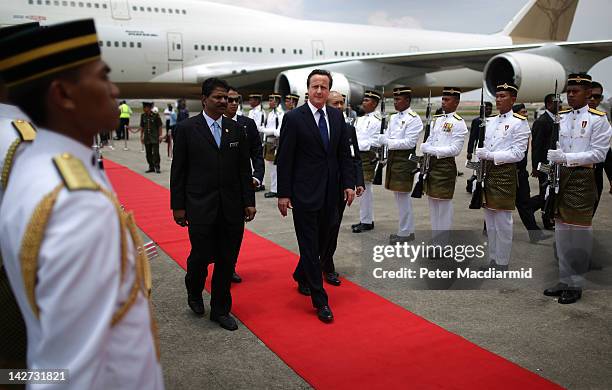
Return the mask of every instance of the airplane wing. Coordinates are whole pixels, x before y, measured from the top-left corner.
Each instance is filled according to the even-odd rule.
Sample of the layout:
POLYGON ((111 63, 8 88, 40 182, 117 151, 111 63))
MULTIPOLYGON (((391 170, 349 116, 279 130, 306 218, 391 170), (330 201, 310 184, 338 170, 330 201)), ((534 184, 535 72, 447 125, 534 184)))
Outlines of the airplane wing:
POLYGON ((504 53, 537 49, 548 46, 556 46, 564 48, 595 52, 606 55, 612 55, 612 40, 597 40, 595 41, 567 42, 554 42, 536 43, 467 49, 447 50, 421 52, 399 53, 395 54, 323 60, 317 60, 295 63, 276 64, 272 66, 260 65, 256 66, 236 63, 225 63, 216 68, 207 67, 206 71, 198 72, 198 82, 203 81, 206 77, 216 76, 227 80, 238 87, 254 85, 273 81, 278 73, 286 70, 315 67, 323 67, 328 65, 348 63, 352 62, 389 64, 410 67, 413 75, 416 69, 424 73, 459 68, 469 68, 478 71, 482 71, 487 61, 493 56, 504 53))

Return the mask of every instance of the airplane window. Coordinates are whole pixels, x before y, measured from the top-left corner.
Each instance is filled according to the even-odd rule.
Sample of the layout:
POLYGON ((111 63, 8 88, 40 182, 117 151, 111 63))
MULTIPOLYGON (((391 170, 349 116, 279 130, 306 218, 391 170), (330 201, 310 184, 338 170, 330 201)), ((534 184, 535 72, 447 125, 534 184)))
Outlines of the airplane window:
POLYGON ((141 48, 142 46, 141 42, 138 42, 137 45, 138 48, 141 48))
POLYGON ((252 47, 252 52, 255 53, 256 53, 256 48, 254 47, 252 47))
POLYGON ((194 45, 194 50, 198 50, 198 45, 196 45, 198 44, 194 45))
POLYGON ((221 51, 224 51, 225 49, 225 48, 222 44, 220 47, 221 51))
POLYGON ((181 48, 181 44, 177 44, 177 49, 180 50, 181 48))
POLYGON ((173 10, 172 9, 168 9, 168 11, 171 15, 173 12, 173 10))
POLYGON ((107 8, 107 5, 106 4, 102 4, 102 8, 105 9, 107 8))
POLYGON ((42 5, 42 0, 37 0, 37 4, 40 5, 42 5))
POLYGON ((285 54, 286 53, 286 49, 284 47, 282 50, 282 54, 285 54))
POLYGON ((166 13, 166 9, 165 8, 161 8, 161 12, 164 13, 166 13))
POLYGON ((244 47, 241 46, 240 48, 240 52, 243 52, 244 51, 244 47))
POLYGON ((137 11, 137 7, 135 6, 132 7, 133 11, 137 11))
POLYGON ((261 53, 262 53, 262 48, 260 48, 262 47, 258 48, 258 52, 261 53))
POLYGON ((141 6, 140 9, 141 12, 144 11, 144 7, 141 6))
POLYGON ((237 52, 238 50, 237 46, 234 46, 233 50, 235 51, 233 52, 237 52))
POLYGON ((205 49, 205 45, 200 45, 200 48, 203 52, 205 49))
POLYGON ((250 47, 246 47, 246 52, 250 52, 250 47))
POLYGON ((218 47, 216 44, 214 47, 214 51, 218 51, 218 47))
POLYGON ((106 46, 109 47, 111 46, 111 42, 110 41, 106 41, 106 46))
POLYGON ((119 47, 119 42, 117 41, 115 41, 114 44, 115 47, 119 47))
POLYGON ((270 53, 274 53, 274 49, 272 48, 270 48, 270 53))
POLYGON ((296 49, 293 49, 293 54, 297 54, 297 53, 296 49))
POLYGON ((50 0, 46 0, 45 4, 46 2, 46 5, 51 5, 51 1, 50 0))
POLYGON ((123 43, 122 41, 122 46, 123 48, 127 47, 127 43, 124 41, 123 43))
POLYGON ((151 7, 147 7, 147 12, 151 12, 152 8, 151 10, 151 7))
POLYGON ((132 48, 134 47, 134 42, 130 42, 129 44, 131 49, 132 48))
POLYGON ((209 51, 212 50, 212 46, 210 45, 208 45, 207 48, 209 51))
POLYGON ((186 15, 186 10, 182 10, 182 13, 186 15))
POLYGON ((80 2, 78 3, 79 7, 83 7, 84 5, 84 3, 80 2))
POLYGON ((67 1, 62 1, 62 6, 65 6, 63 7, 67 6, 67 1))
POLYGON ((180 11, 177 9, 175 9, 175 13, 178 14, 180 14, 180 11))
POLYGON ((87 8, 91 8, 91 3, 86 3, 87 7, 87 8))
POLYGON ((155 7, 154 10, 156 13, 159 12, 159 8, 155 7))
MULTIPOLYGON (((76 2, 72 1, 70 3, 71 8, 72 7, 76 7, 76 2)), ((40 0, 39 0, 39 4, 40 4, 40 0)))
POLYGON ((33 5, 33 0, 28 0, 28 4, 33 5))

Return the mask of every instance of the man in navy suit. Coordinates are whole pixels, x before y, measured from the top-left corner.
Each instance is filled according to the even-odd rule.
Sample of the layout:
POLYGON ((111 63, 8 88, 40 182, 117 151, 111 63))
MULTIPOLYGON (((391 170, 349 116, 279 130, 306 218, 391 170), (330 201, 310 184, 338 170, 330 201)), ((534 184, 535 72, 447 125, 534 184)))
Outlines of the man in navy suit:
POLYGON ((328 71, 316 69, 309 74, 307 81, 309 99, 304 105, 286 113, 282 124, 279 150, 277 156, 278 168, 278 207, 282 216, 286 216, 288 209, 293 209, 293 218, 300 254, 300 259, 292 277, 298 282, 298 292, 310 296, 319 318, 322 322, 332 322, 333 316, 323 284, 321 261, 327 238, 338 217, 338 193, 342 191, 349 207, 354 198, 355 178, 354 166, 350 155, 349 138, 342 112, 326 104, 333 81, 331 75, 328 71))
POLYGON ((187 262, 187 273, 185 277, 189 306, 198 316, 205 313, 202 295, 209 262, 215 263, 212 279, 210 319, 227 330, 237 330, 237 324, 230 314, 232 302, 230 291, 231 278, 239 252, 244 232, 244 223, 252 220, 256 214, 254 193, 252 185, 248 143, 244 132, 234 120, 223 117, 227 107, 228 84, 224 81, 211 77, 202 84, 202 101, 204 109, 201 113, 178 123, 170 178, 171 206, 176 224, 188 227, 191 249, 187 262))
MULTIPOLYGON (((254 189, 258 188, 263 181, 265 166, 263 156, 263 150, 258 129, 256 123, 251 118, 241 115, 237 115, 241 97, 237 89, 230 85, 228 92, 228 104, 225 116, 237 122, 239 127, 244 130, 249 146, 249 151, 252 170, 252 183, 254 189)), ((242 279, 234 270, 232 277, 232 282, 237 283, 241 283, 242 279)))

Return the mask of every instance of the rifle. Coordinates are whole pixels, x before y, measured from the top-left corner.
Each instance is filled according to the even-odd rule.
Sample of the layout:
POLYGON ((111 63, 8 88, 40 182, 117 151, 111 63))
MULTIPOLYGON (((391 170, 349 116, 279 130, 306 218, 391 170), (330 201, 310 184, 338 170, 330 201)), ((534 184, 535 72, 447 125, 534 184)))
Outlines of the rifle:
MULTIPOLYGON (((387 164, 387 147, 383 145, 380 149, 376 160, 375 173, 373 180, 373 185, 382 185, 382 174, 384 166, 387 164)), ((384 94, 384 85, 382 88, 381 114, 382 118, 381 120, 381 124, 380 135, 384 134, 384 131, 386 127, 385 97, 384 94)))
MULTIPOLYGON (((545 204, 542 210, 544 220, 551 221, 554 219, 554 208, 556 197, 559 192, 560 168, 560 164, 550 161, 546 164, 538 163, 538 171, 547 174, 547 182, 544 184, 547 188, 545 198, 545 204)), ((552 134, 551 135, 551 142, 548 148, 559 148, 559 141, 560 107, 560 94, 558 94, 558 86, 556 80, 555 84, 554 101, 553 99, 555 115, 552 134)))
MULTIPOLYGON (((469 161, 466 162, 466 167, 473 169, 477 171, 476 185, 472 193, 471 201, 469 207, 471 209, 480 209, 482 205, 482 192, 484 189, 486 173, 485 168, 485 161, 481 160, 477 162, 469 161)), ((480 116, 481 122, 479 126, 478 141, 478 147, 481 148, 484 146, 484 142, 486 129, 486 111, 484 103, 484 93, 482 88, 481 93, 480 116)))
MULTIPOLYGON (((410 160, 417 163, 419 167, 419 176, 417 181, 412 192, 411 197, 416 198, 421 198, 423 193, 424 182, 430 169, 430 155, 424 152, 423 156, 418 156, 411 154, 409 157, 410 160)), ((425 123, 425 130, 424 134, 423 143, 425 143, 430 135, 431 127, 431 110, 432 106, 431 101, 431 91, 429 91, 428 103, 427 103, 425 123)))

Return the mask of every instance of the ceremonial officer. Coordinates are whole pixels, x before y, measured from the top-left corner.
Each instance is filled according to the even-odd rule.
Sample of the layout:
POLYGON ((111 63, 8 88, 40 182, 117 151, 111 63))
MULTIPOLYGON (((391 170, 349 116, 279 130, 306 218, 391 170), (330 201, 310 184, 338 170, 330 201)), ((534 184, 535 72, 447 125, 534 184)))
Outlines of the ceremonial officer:
MULTIPOLYGON (((3 82, 0 78, 0 205, 1 205, 4 192, 9 180, 11 170, 15 162, 35 137, 35 129, 29 122, 27 115, 8 101, 7 92, 3 82)), ((26 330, 25 325, 2 263, 2 258, 0 255, 0 304, 3 314, 0 320, 0 368, 26 368, 26 330)), ((33 22, 16 25, 0 29, 0 42, 17 33, 31 29, 38 28, 39 22, 33 22)))
POLYGON ((154 172, 161 173, 160 168, 160 164, 159 143, 163 140, 162 129, 162 122, 158 113, 152 112, 153 102, 143 102, 143 114, 141 114, 140 124, 141 142, 144 144, 146 153, 146 159, 149 167, 146 173, 154 172))
POLYGON ((297 106, 299 100, 299 96, 295 94, 287 94, 284 101, 286 110, 289 111, 293 109, 297 106))
POLYGON ((266 169, 270 174, 270 191, 264 194, 264 198, 273 198, 277 196, 277 181, 276 156, 279 142, 280 132, 284 111, 280 107, 281 95, 277 93, 269 94, 269 106, 270 110, 265 121, 265 125, 262 131, 264 138, 264 159, 266 162, 266 169))
POLYGON ((452 200, 456 183, 457 171, 455 158, 462 150, 466 135, 468 131, 464 119, 456 113, 460 100, 461 89, 454 87, 447 87, 443 88, 442 104, 443 114, 435 116, 430 136, 420 147, 421 153, 428 155, 430 168, 425 181, 424 189, 428 196, 431 224, 434 237, 444 243, 448 242, 448 235, 452 227, 453 217, 453 211, 452 200))
POLYGON ((63 368, 68 371, 69 381, 57 387, 76 389, 163 389, 163 383, 150 300, 150 272, 133 217, 122 209, 105 174, 96 161, 90 146, 99 129, 113 128, 118 122, 117 87, 108 80, 109 67, 100 59, 100 50, 93 18, 55 25, 14 35, 0 44, 0 74, 7 86, 10 100, 21 108, 38 127, 36 141, 15 162, 0 210, 0 245, 7 273, 26 323, 28 336, 27 369, 63 368), (36 180, 32 180, 32 172, 36 172, 36 180))
POLYGON ((265 112, 262 106, 262 94, 256 93, 249 95, 249 104, 251 108, 247 116, 254 121, 258 127, 259 131, 261 131, 265 125, 265 112))
POLYGON ((589 267, 592 242, 592 225, 593 211, 597 195, 595 181, 594 164, 604 161, 609 147, 612 130, 604 112, 589 108, 588 99, 591 93, 591 76, 586 74, 569 74, 566 92, 570 110, 560 112, 559 147, 548 151, 547 160, 560 165, 559 191, 555 204, 555 242, 559 263, 559 284, 544 291, 546 296, 558 296, 558 302, 562 304, 571 304, 581 298, 584 276, 589 267))
POLYGON ((393 88, 394 106, 397 113, 391 116, 388 128, 385 135, 378 135, 378 144, 388 147, 389 152, 385 180, 385 188, 394 192, 395 198, 399 213, 399 221, 398 234, 390 234, 390 243, 401 241, 413 241, 415 228, 411 197, 411 193, 413 185, 413 174, 417 165, 409 159, 410 154, 414 154, 419 135, 423 128, 423 124, 417 113, 410 108, 411 100, 411 87, 405 87, 393 88))
POLYGON ((374 178, 376 155, 374 148, 378 146, 377 141, 380 134, 381 122, 382 118, 380 112, 376 110, 382 96, 377 92, 369 90, 365 91, 362 103, 362 107, 365 113, 362 117, 357 118, 355 125, 362 164, 365 186, 365 190, 360 199, 360 223, 352 225, 352 233, 359 233, 374 229, 373 202, 373 192, 372 183, 374 178))
POLYGON ((496 91, 496 107, 500 114, 487 119, 485 141, 484 148, 476 148, 476 156, 481 162, 484 160, 486 176, 483 194, 483 203, 488 241, 490 266, 499 270, 507 270, 510 259, 512 243, 513 225, 512 212, 515 208, 515 204, 517 181, 517 172, 516 163, 522 160, 527 149, 530 132, 526 117, 512 112, 512 106, 515 102, 519 87, 509 82, 497 84, 496 91))

